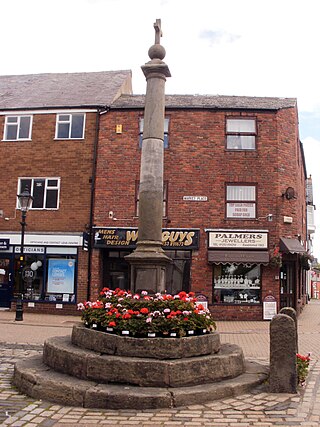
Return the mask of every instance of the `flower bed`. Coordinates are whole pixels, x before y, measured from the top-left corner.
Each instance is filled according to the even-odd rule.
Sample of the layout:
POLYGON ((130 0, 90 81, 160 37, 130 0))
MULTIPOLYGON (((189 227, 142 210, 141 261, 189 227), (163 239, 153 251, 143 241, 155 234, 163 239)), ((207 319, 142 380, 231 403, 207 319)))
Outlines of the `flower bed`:
POLYGON ((145 290, 140 293, 133 294, 129 291, 125 291, 120 289, 112 290, 108 288, 103 288, 97 301, 92 302, 88 301, 78 304, 78 309, 82 311, 82 319, 85 325, 90 328, 125 336, 144 337, 181 337, 212 332, 217 328, 209 310, 204 308, 202 304, 196 303, 195 295, 192 291, 188 294, 184 291, 176 295, 162 294, 149 295, 145 290))

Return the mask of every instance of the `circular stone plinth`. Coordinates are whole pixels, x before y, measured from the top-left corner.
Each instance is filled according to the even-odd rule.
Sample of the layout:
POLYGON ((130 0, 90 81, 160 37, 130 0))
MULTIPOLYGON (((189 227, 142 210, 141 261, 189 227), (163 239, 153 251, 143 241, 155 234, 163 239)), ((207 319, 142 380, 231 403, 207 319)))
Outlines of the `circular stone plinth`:
POLYGON ((147 387, 181 387, 216 382, 229 378, 237 377, 245 371, 244 356, 241 348, 231 344, 223 344, 219 352, 208 355, 175 359, 163 359, 145 358, 143 354, 136 353, 134 357, 103 354, 73 346, 69 337, 53 337, 46 340, 43 353, 43 362, 55 370, 81 379, 103 383, 126 384, 147 387))
POLYGON ((219 352, 221 346, 219 334, 215 332, 203 335, 179 338, 142 338, 124 337, 90 329, 81 324, 74 326, 71 339, 73 344, 81 348, 88 349, 98 353, 103 354, 132 357, 139 357, 161 359, 177 359, 208 355, 219 352))

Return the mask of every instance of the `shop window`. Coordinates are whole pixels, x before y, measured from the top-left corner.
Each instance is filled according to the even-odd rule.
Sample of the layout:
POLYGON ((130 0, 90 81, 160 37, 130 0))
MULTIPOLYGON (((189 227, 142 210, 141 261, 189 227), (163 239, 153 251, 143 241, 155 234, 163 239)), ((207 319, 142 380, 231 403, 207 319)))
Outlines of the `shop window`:
POLYGON ((32 120, 32 116, 6 116, 5 120, 4 139, 9 141, 18 140, 30 140, 31 138, 32 120))
POLYGON ((247 119, 239 118, 235 119, 227 118, 226 124, 227 144, 227 149, 234 150, 254 150, 256 147, 256 119, 247 119))
POLYGON ((26 189, 27 187, 33 197, 33 201, 30 209, 58 209, 59 207, 60 178, 20 178, 18 185, 18 194, 19 194, 26 189))
POLYGON ((111 289, 115 290, 114 289, 118 288, 126 290, 130 289, 129 274, 129 263, 123 258, 131 253, 127 251, 108 251, 104 252, 103 263, 104 274, 103 275, 105 285, 111 289))
POLYGON ((29 253, 24 253, 22 261, 18 253, 15 257, 15 265, 14 298, 22 291, 24 300, 31 301, 47 301, 60 303, 75 302, 76 261, 76 256, 50 255, 44 255, 29 253))
POLYGON ((261 303, 261 269, 260 265, 252 264, 234 264, 221 265, 214 265, 213 270, 213 303, 218 304, 257 304, 261 303))
MULTIPOLYGON (((167 216, 168 196, 168 181, 164 181, 163 184, 163 217, 166 218, 167 216)), ((140 185, 139 181, 136 181, 135 198, 135 216, 139 217, 139 185, 140 185)))
POLYGON ((226 217, 229 219, 256 219, 256 185, 227 184, 226 189, 226 217))
POLYGON ((58 114, 56 124, 56 132, 55 139, 83 139, 84 137, 85 114, 58 114))
POLYGON ((167 265, 166 270, 166 292, 175 295, 181 291, 190 292, 190 282, 191 260, 192 252, 190 251, 169 250, 165 250, 165 254, 173 260, 172 264, 167 265))
MULTIPOLYGON (((169 118, 165 118, 164 121, 164 147, 165 149, 169 148, 169 118)), ((144 128, 144 118, 140 118, 139 121, 139 148, 142 148, 143 128, 144 128)))

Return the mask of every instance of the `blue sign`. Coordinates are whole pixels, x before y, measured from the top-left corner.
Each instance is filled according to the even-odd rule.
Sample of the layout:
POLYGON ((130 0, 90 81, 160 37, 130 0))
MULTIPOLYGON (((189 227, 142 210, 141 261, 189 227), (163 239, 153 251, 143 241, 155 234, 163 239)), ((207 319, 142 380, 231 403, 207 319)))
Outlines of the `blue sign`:
POLYGON ((74 292, 75 261, 74 259, 49 259, 48 264, 48 282, 47 291, 48 293, 73 294, 74 292))

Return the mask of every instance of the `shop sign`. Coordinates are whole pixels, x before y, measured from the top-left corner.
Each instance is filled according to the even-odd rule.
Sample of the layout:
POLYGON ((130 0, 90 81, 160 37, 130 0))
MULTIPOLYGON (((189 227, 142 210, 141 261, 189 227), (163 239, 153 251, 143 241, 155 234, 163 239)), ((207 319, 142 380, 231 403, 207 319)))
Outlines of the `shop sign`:
POLYGON ((7 250, 9 249, 10 239, 0 239, 0 250, 7 250))
POLYGON ((212 249, 230 248, 237 249, 268 249, 268 232, 261 231, 241 230, 206 230, 209 231, 209 248, 212 249))
MULTIPOLYGON (((118 248, 135 249, 138 238, 138 228, 115 228, 103 227, 99 228, 97 227, 94 231, 94 244, 95 248, 106 248, 106 247, 115 249, 118 248)), ((163 229, 162 234, 162 240, 163 248, 192 250, 196 250, 199 249, 199 236, 200 232, 199 229, 163 229)))
POLYGON ((276 298, 272 295, 268 295, 264 298, 263 303, 263 319, 266 320, 271 320, 277 313, 277 305, 276 298))
MULTIPOLYGON (((45 250, 44 251, 44 247, 30 247, 24 246, 23 249, 23 253, 31 253, 44 254, 45 250)), ((15 253, 21 253, 21 247, 19 246, 17 247, 15 247, 15 253)))

